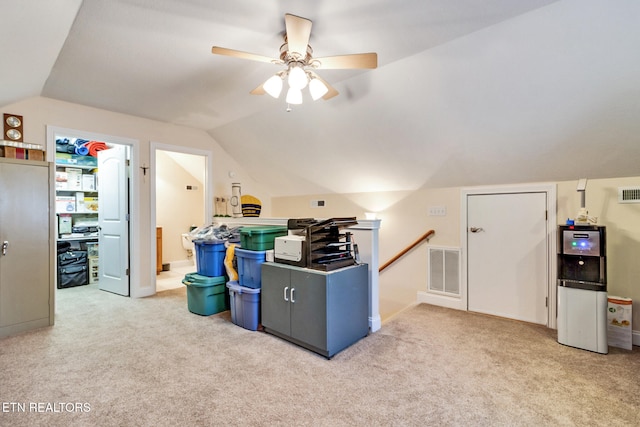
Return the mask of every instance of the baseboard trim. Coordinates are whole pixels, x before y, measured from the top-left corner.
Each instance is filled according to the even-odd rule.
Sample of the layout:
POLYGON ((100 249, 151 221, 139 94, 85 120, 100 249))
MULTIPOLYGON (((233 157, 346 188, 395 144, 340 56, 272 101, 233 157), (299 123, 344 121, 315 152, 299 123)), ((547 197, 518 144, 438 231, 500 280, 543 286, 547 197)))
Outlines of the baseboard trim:
POLYGON ((457 298, 436 294, 434 294, 422 291, 417 292, 417 299, 418 303, 426 303, 438 306, 466 311, 467 311, 461 298, 457 298))

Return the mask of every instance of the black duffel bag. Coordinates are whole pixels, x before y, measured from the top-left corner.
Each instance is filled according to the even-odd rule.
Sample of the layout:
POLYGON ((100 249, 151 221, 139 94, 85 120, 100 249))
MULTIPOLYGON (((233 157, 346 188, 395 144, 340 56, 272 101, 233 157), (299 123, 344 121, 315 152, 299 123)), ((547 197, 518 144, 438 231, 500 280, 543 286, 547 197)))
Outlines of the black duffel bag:
POLYGON ((84 285, 88 285, 88 274, 87 251, 74 251, 65 252, 58 255, 58 268, 57 287, 58 289, 84 285))

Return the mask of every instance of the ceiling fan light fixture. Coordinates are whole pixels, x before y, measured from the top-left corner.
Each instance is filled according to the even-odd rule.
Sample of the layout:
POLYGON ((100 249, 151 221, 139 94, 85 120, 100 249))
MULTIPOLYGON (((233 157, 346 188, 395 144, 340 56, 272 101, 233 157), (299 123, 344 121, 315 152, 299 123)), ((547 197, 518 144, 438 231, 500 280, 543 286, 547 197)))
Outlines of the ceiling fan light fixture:
POLYGON ((273 97, 277 99, 282 91, 283 85, 283 80, 281 75, 277 74, 268 79, 264 84, 263 87, 266 93, 273 97))
POLYGON ((302 104, 303 100, 302 99, 302 93, 300 89, 295 89, 297 88, 290 87, 288 90, 286 98, 286 102, 289 104, 297 105, 302 104))
POLYGON ((320 80, 316 78, 314 78, 309 81, 309 91, 313 100, 318 100, 328 92, 327 86, 320 80))
POLYGON ((292 64, 289 69, 288 76, 288 83, 290 88, 296 89, 300 91, 306 86, 308 82, 308 78, 305 72, 302 67, 296 64, 292 64))

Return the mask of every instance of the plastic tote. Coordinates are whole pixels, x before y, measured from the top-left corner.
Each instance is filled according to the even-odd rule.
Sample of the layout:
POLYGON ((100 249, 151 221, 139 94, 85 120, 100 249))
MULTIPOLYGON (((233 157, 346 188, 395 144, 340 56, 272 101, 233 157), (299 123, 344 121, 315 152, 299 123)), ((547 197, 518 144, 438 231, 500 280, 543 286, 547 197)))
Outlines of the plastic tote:
POLYGON ((211 277, 205 276, 195 273, 188 273, 183 280, 182 283, 187 286, 187 298, 188 308, 190 312, 201 315, 206 316, 212 315, 229 309, 225 286, 226 276, 211 277))
POLYGON ((254 226, 250 227, 244 227, 240 229, 241 246, 243 249, 256 250, 261 251, 274 249, 274 241, 276 237, 284 236, 288 234, 287 227, 279 226, 254 226))
POLYGON ((223 276, 225 274, 224 263, 224 259, 226 251, 225 242, 220 240, 214 239, 211 240, 203 239, 193 241, 196 251, 196 257, 197 273, 204 276, 213 277, 223 276))
POLYGON ((261 269, 262 265, 266 260, 266 251, 247 250, 240 248, 235 248, 235 254, 237 263, 238 281, 240 286, 251 288, 261 288, 261 269))
POLYGON ((249 288, 241 286, 236 282, 231 281, 226 284, 229 290, 231 313, 231 318, 233 323, 246 329, 254 331, 257 330, 260 320, 260 289, 249 288))

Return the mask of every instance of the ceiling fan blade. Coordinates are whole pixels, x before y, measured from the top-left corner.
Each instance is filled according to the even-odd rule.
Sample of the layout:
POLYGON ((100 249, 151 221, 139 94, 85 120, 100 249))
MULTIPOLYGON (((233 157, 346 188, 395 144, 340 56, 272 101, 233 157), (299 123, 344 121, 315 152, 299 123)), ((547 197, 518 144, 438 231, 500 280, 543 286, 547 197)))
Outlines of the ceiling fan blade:
POLYGON ((321 69, 373 69, 377 68, 377 53, 361 53, 359 54, 344 55, 319 58, 314 58, 313 60, 314 64, 317 60, 320 64, 317 68, 321 69))
POLYGON ((215 54, 228 56, 256 61, 262 62, 273 63, 281 63, 281 60, 259 55, 222 47, 212 46, 212 53, 215 54))
POLYGON ((339 92, 323 79, 313 71, 309 71, 311 75, 315 78, 319 80, 327 87, 328 91, 325 95, 322 96, 322 99, 327 100, 331 99, 339 94, 339 92))
POLYGON ((266 92, 263 86, 265 84, 260 84, 260 85, 251 91, 250 90, 250 94, 255 95, 264 95, 266 92))
POLYGON ((301 58, 305 58, 309 41, 312 25, 312 21, 292 14, 285 14, 285 23, 288 47, 289 52, 295 52, 301 55, 301 58))

